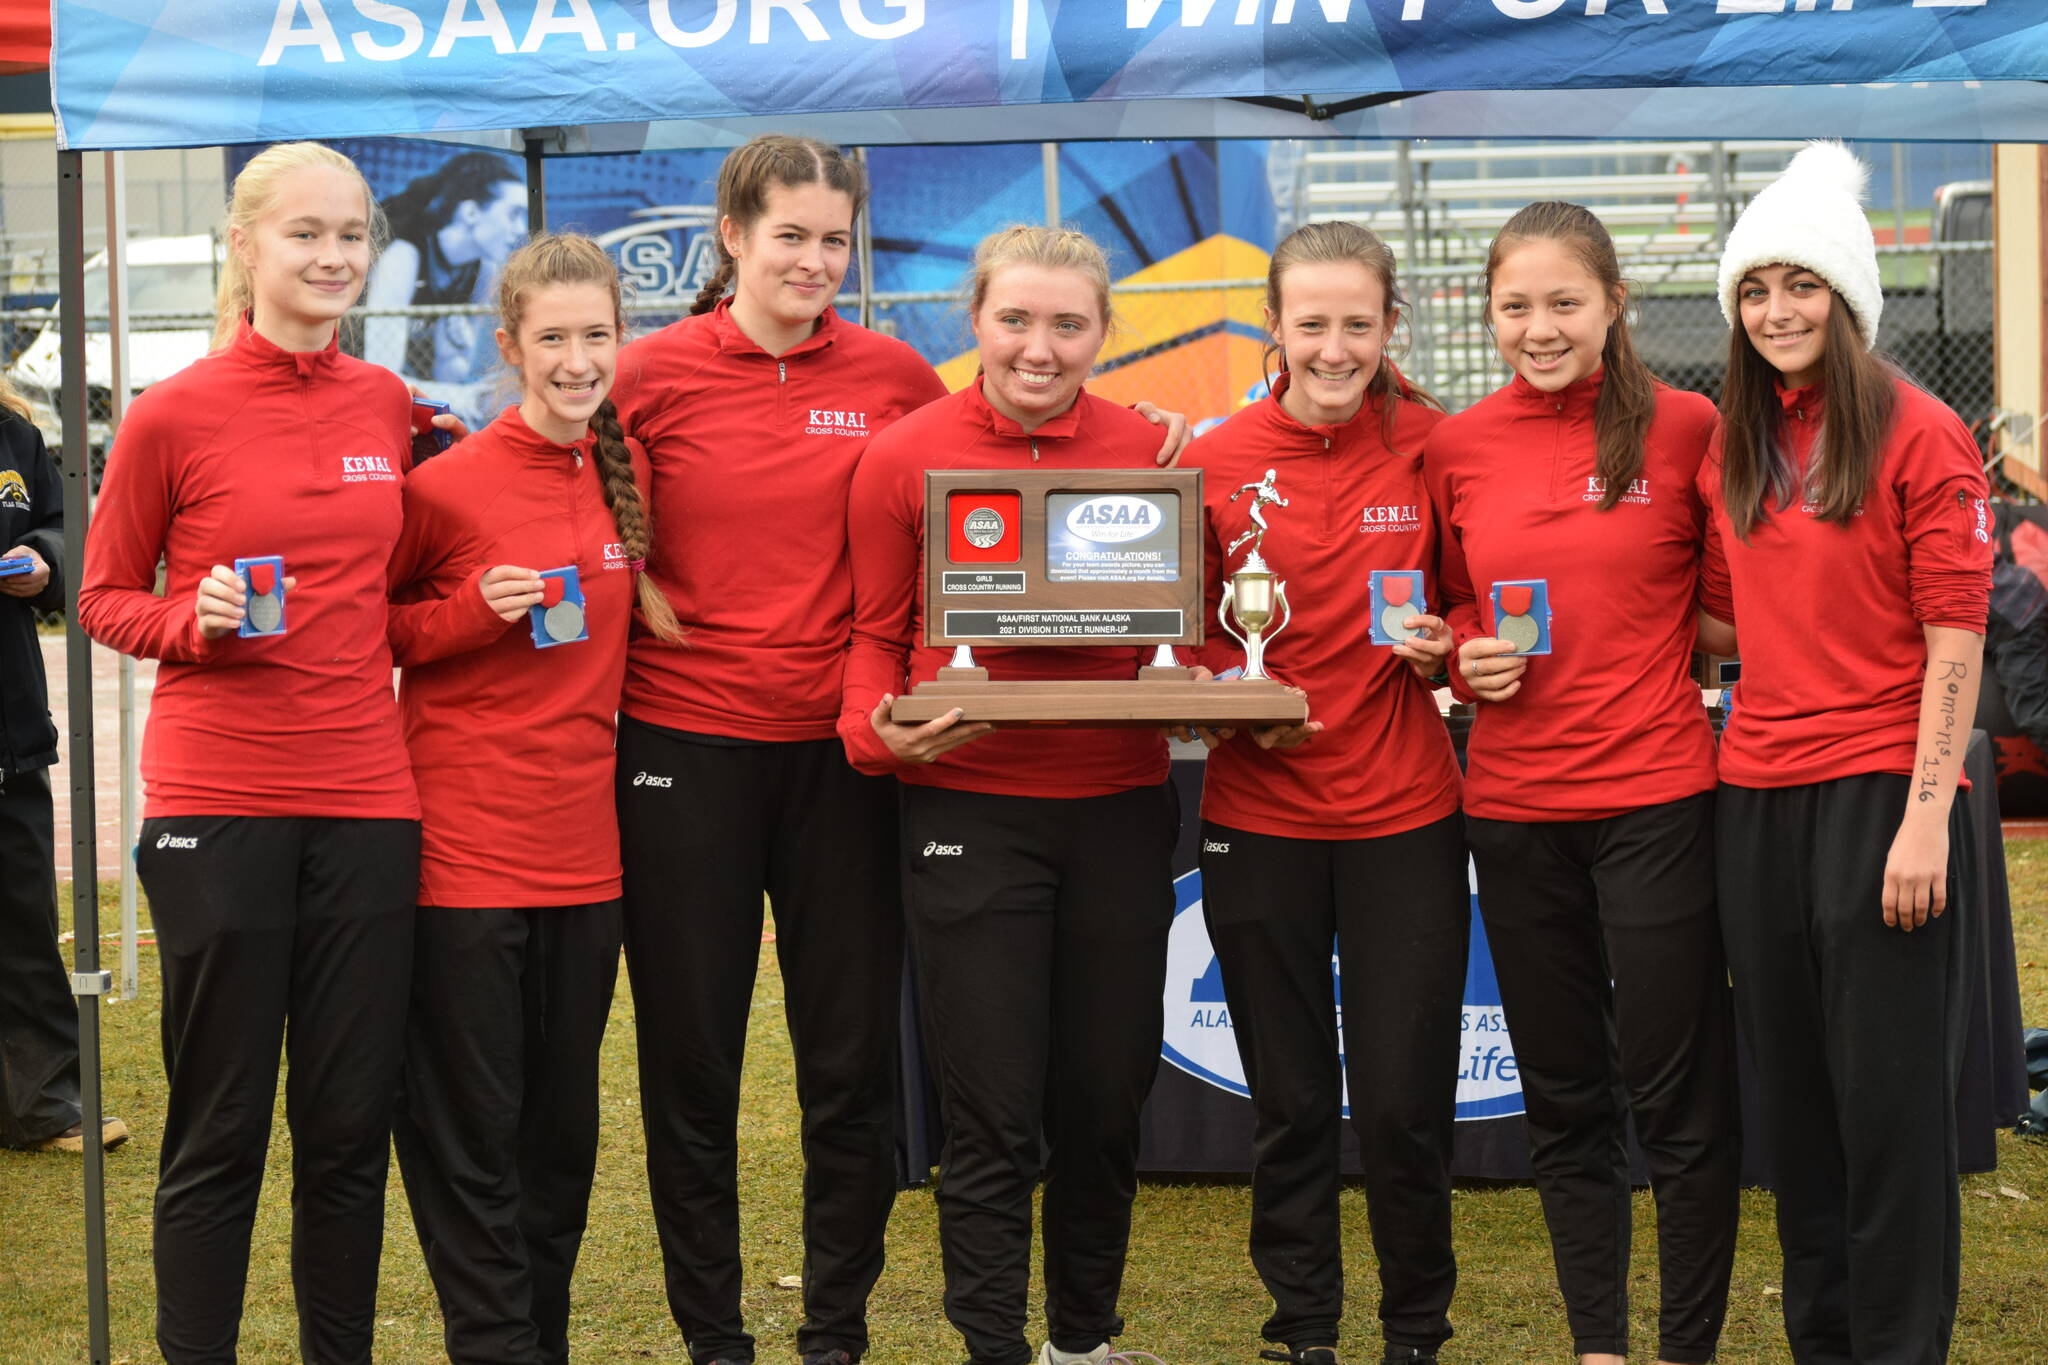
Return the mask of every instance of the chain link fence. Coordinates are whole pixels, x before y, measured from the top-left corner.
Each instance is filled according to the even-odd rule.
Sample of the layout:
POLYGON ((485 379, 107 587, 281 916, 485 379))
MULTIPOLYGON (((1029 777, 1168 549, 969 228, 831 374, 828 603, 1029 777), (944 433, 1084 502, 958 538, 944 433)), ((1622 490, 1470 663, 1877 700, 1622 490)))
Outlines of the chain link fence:
MULTIPOLYGON (((1090 390, 1118 402, 1149 401, 1202 424, 1221 419, 1262 393, 1266 375, 1262 277, 1125 286, 1112 292, 1117 322, 1090 390)), ((1912 377, 1954 409, 1982 436, 1993 402, 1991 245, 1986 241, 1879 247, 1887 293, 1879 346, 1912 377)), ((1480 264, 1470 262, 1408 269, 1400 281, 1409 303, 1394 349, 1403 371, 1457 412, 1508 380, 1485 324, 1480 264)), ((1674 385, 1717 396, 1728 347, 1728 331, 1713 290, 1718 250, 1705 238, 1700 251, 1627 261, 1635 341, 1654 372, 1674 385)), ((955 389, 973 379, 975 363, 965 310, 950 291, 841 296, 840 311, 914 345, 955 389)), ((137 308, 130 315, 128 377, 137 390, 205 354, 212 326, 210 310, 137 308)), ((1 356, 16 387, 29 397, 54 449, 58 448, 56 325, 48 309, 0 309, 0 336, 15 337, 15 353, 1 356)), ((89 394, 96 461, 103 456, 110 405, 111 351, 103 302, 87 315, 89 394)), ((494 326, 489 306, 468 304, 356 311, 343 344, 371 317, 475 317, 479 326, 494 326)), ((673 300, 628 309, 631 332, 643 335, 681 317, 673 300)), ((509 375, 483 381, 509 399, 509 375)), ((138 304, 150 302, 145 288, 131 294, 138 304)))

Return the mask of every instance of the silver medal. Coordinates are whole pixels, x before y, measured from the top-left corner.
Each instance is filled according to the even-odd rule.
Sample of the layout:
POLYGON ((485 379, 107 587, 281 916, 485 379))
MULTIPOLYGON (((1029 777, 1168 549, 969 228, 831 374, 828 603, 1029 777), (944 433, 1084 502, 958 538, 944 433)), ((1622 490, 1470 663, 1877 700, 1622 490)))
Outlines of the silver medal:
POLYGON ((260 633, 273 633, 280 624, 282 613, 282 604, 278 595, 272 594, 250 595, 247 607, 247 618, 252 629, 260 633))
POLYGON ((1416 614, 1407 606, 1386 605, 1382 610, 1380 616, 1380 625, 1382 633, 1395 640, 1404 640, 1418 637, 1423 632, 1406 628, 1402 623, 1411 615, 1416 614))
POLYGON ((1003 519, 993 508, 981 507, 969 512, 962 524, 963 536, 970 545, 979 549, 988 549, 1000 542, 1005 530, 1003 519))
POLYGON ((543 616, 543 628, 552 639, 558 642, 573 641, 582 634, 584 626, 584 612, 580 605, 565 598, 552 607, 546 609, 543 616))
POLYGON ((1508 615, 1500 618, 1498 625, 1498 636, 1513 644, 1517 653, 1523 653, 1535 648, 1540 641, 1541 633, 1540 628, 1533 615, 1508 615))

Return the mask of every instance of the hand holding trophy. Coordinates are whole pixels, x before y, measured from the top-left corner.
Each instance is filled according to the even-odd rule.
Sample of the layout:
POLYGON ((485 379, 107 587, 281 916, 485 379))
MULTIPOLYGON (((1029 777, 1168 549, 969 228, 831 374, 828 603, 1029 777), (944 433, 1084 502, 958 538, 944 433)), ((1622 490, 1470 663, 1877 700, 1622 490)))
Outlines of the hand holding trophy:
MULTIPOLYGON (((968 722, 1089 727, 1238 726, 1300 725, 1307 717, 1302 697, 1255 670, 1245 681, 1218 688, 1175 662, 1172 648, 1202 643, 1203 544, 1201 470, 927 470, 923 643, 954 650, 952 664, 893 701, 888 717, 899 724, 924 725, 954 709, 968 722), (1148 647, 1154 653, 1125 680, 996 679, 972 657, 975 646, 1005 649, 1078 646, 1148 647)), ((1276 601, 1285 619, 1284 593, 1256 552, 1238 577, 1236 618, 1248 632, 1255 662, 1276 601)), ((1263 530, 1265 506, 1286 504, 1273 489, 1271 473, 1253 503, 1255 522, 1263 530)))

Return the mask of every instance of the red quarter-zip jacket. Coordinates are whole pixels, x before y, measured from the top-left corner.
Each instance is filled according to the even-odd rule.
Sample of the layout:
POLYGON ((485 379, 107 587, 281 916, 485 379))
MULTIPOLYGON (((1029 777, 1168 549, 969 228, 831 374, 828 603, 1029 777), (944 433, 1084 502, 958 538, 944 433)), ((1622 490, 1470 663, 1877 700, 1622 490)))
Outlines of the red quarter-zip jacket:
POLYGON ((1242 410, 1190 446, 1181 464, 1205 469, 1208 632, 1199 657, 1215 671, 1242 664, 1242 648, 1215 623, 1225 575, 1241 565, 1247 546, 1225 561, 1227 544, 1249 528, 1247 496, 1230 502, 1230 494, 1275 469, 1277 489, 1289 505, 1269 507, 1262 554, 1286 585, 1293 618, 1266 650, 1267 671, 1308 693, 1311 715, 1327 727, 1307 745, 1288 751, 1263 750, 1244 735, 1220 746, 1208 757, 1203 796, 1203 817, 1228 826, 1268 835, 1317 839, 1369 838, 1402 832, 1446 817, 1459 807, 1460 778, 1450 738, 1428 687, 1407 663, 1370 640, 1369 581, 1374 570, 1421 570, 1431 612, 1437 611, 1436 530, 1424 492, 1420 452, 1423 439, 1442 415, 1410 401, 1397 405, 1392 447, 1382 439, 1382 408, 1370 400, 1342 426, 1304 426, 1281 407, 1288 376, 1282 373, 1272 396, 1242 410))
MULTIPOLYGON (((1735 537, 1723 502, 1718 447, 1699 473, 1699 489, 1710 511, 1701 603, 1710 614, 1737 623, 1743 668, 1720 747, 1720 778, 1734 786, 1774 788, 1877 772, 1909 774, 1914 770, 1920 698, 1928 660, 1923 626, 1952 627, 1982 634, 1986 625, 1993 552, 1987 485, 1976 446, 1953 411, 1921 389, 1901 379, 1893 428, 1883 449, 1873 487, 1847 526, 1824 522, 1813 504, 1769 512, 1744 542, 1735 537)), ((1797 469, 1807 471, 1824 411, 1819 385, 1781 393, 1785 417, 1780 436, 1797 469)))
POLYGON ((678 646, 642 634, 629 651, 623 710, 635 719, 675 729, 746 739, 787 741, 829 738, 834 732, 852 602, 846 551, 846 503, 855 465, 875 432, 947 392, 931 367, 908 345, 845 321, 827 308, 813 335, 778 358, 754 345, 731 320, 728 301, 627 345, 621 356, 615 395, 626 430, 645 444, 653 466, 651 519, 666 530, 655 539, 648 565, 690 635, 678 646))
POLYGON ((1467 749, 1466 810, 1477 817, 1533 822, 1599 819, 1692 796, 1715 785, 1712 737, 1696 683, 1689 677, 1704 517, 1695 482, 1717 415, 1704 396, 1658 386, 1641 478, 1612 509, 1601 512, 1593 414, 1603 376, 1598 372, 1553 395, 1519 378, 1434 429, 1425 442, 1424 473, 1443 535, 1441 583, 1457 640, 1492 634, 1491 584, 1502 580, 1540 578, 1549 582, 1553 654, 1529 658, 1519 692, 1504 703, 1480 703, 1467 749))
POLYGON ((420 813, 400 731, 386 633, 385 572, 401 523, 401 479, 409 463, 409 404, 404 384, 388 371, 337 351, 285 352, 253 331, 245 319, 234 341, 138 396, 112 449, 88 544, 79 600, 81 625, 94 639, 126 654, 161 659, 141 754, 146 816, 220 815, 415 818, 420 813), (213 565, 278 554, 297 586, 287 595, 283 636, 203 640, 194 613, 194 592, 213 565), (153 594, 160 556, 166 563, 166 596, 153 594))
MULTIPOLYGON (((419 467, 405 483, 405 524, 392 563, 394 652, 401 666, 400 705, 423 812, 420 904, 447 907, 517 907, 591 904, 619 896, 621 872, 614 792, 614 728, 637 589, 602 488, 592 437, 562 447, 534 432, 514 406, 481 432, 419 467), (527 616, 508 624, 485 605, 478 585, 485 570, 503 564, 541 570, 577 567, 589 640, 541 649, 534 645, 527 616)), ((636 482, 647 487, 647 455, 629 439, 636 482)))
MULTIPOLYGON (((871 442, 855 476, 848 513, 855 609, 838 730, 854 768, 873 775, 893 773, 907 783, 982 793, 1067 798, 1105 795, 1166 780, 1167 750, 1163 737, 1145 730, 1001 730, 960 746, 927 765, 900 765, 872 728, 870 715, 884 693, 903 695, 911 684, 933 679, 951 651, 923 646, 922 580, 926 469, 1155 468, 1159 429, 1130 411, 1082 392, 1069 410, 1029 433, 987 404, 979 381, 905 418, 871 442)), ((1127 647, 977 648, 974 659, 995 680, 1131 680, 1150 651, 1127 647)))

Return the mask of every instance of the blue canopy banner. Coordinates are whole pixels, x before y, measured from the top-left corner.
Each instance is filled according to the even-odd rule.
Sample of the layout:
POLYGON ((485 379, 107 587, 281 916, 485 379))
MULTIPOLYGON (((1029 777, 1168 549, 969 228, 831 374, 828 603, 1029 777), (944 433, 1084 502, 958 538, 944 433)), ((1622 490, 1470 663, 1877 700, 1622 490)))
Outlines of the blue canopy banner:
MULTIPOLYGON (((54 0, 52 82, 60 145, 74 149, 223 144, 310 136, 461 135, 496 129, 898 113, 902 111, 1108 105, 1168 99, 1304 100, 1341 108, 1347 96, 1460 91, 1539 91, 2048 80, 2048 22, 2040 0, 54 0)), ((1004 140, 1039 137, 1028 117, 1014 117, 1004 140)))

